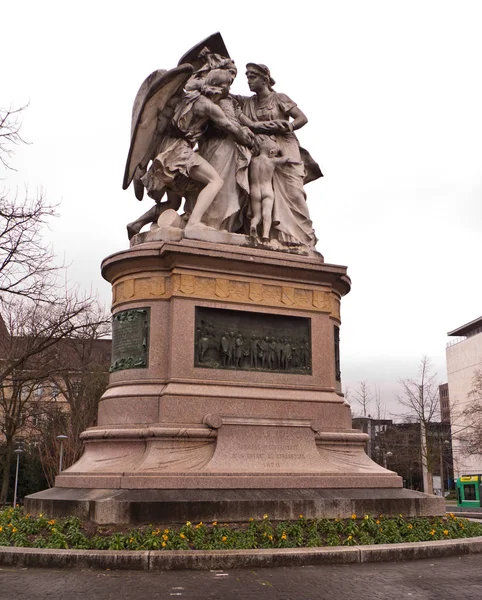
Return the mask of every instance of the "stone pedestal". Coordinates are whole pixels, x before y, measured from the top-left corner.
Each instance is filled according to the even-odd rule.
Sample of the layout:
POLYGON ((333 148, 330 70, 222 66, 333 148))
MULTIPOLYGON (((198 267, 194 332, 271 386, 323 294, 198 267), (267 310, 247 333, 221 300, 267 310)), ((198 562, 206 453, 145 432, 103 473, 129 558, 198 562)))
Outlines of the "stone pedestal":
POLYGON ((100 403, 98 425, 84 432, 85 453, 79 461, 56 478, 56 487, 27 498, 27 510, 59 515, 76 512, 99 522, 127 522, 161 520, 212 520, 234 521, 267 513, 275 519, 322 516, 345 517, 355 512, 422 514, 443 514, 443 500, 402 489, 402 478, 371 461, 364 451, 367 436, 351 427, 351 410, 342 396, 337 353, 341 297, 351 289, 345 267, 323 263, 323 258, 184 239, 180 242, 159 241, 141 244, 106 258, 101 273, 112 285, 114 319, 132 333, 124 338, 114 326, 113 370, 109 386, 100 403), (233 339, 230 357, 222 349, 233 339), (124 325, 142 319, 141 325, 124 325))

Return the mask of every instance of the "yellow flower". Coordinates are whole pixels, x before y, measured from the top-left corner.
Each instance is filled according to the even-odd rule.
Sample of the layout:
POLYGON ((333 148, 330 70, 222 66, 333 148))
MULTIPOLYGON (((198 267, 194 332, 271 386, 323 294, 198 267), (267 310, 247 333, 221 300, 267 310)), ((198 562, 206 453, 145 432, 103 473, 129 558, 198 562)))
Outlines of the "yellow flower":
POLYGON ((182 533, 181 532, 180 537, 181 539, 185 539, 185 535, 182 533))
POLYGON ((377 526, 378 525, 380 524, 380 520, 377 519, 376 522, 377 526))
POLYGON ((269 535, 268 538, 271 542, 273 540, 273 536, 271 535, 269 535))
POLYGON ((403 519, 403 515, 401 514, 399 514, 399 517, 403 519))
POLYGON ((39 517, 43 517, 43 513, 41 513, 40 512, 39 517))
POLYGON ((161 547, 166 547, 166 543, 164 540, 161 545, 163 546, 161 547))
POLYGON ((283 532, 281 536, 282 541, 283 540, 286 540, 287 538, 287 536, 285 532, 283 532))
POLYGON ((13 527, 13 525, 14 524, 10 523, 9 522, 8 527, 13 527))
POLYGON ((352 520, 354 520, 358 517, 357 516, 354 512, 351 516, 352 520))
POLYGON ((155 535, 159 535, 160 532, 158 531, 154 531, 153 530, 152 535, 157 536, 155 535))
POLYGON ((300 514, 299 517, 301 519, 303 519, 303 514, 300 514))
POLYGON ((249 520, 250 522, 254 521, 253 517, 250 517, 249 520))
POLYGON ((135 540, 135 539, 131 537, 129 541, 131 542, 129 543, 133 543, 135 540))
POLYGON ((433 528, 430 532, 430 535, 433 535, 431 536, 435 535, 435 531, 433 528))
POLYGON ((335 518, 335 522, 339 522, 339 518, 335 518))
POLYGON ((186 526, 191 526, 192 525, 190 521, 187 521, 186 524, 186 526))
POLYGON ((443 531, 444 535, 448 535, 449 533, 450 532, 446 529, 443 531))
POLYGON ((53 525, 55 524, 55 520, 53 519, 49 520, 48 523, 49 525, 53 525))
POLYGON ((168 534, 169 533, 169 529, 166 528, 164 531, 164 534, 168 534))
POLYGON ((227 536, 222 536, 222 538, 221 538, 223 542, 226 542, 227 540, 227 536))
POLYGON ((412 529, 413 527, 413 525, 412 524, 408 524, 407 527, 408 529, 412 529))
POLYGON ((3 530, 3 527, 0 526, 0 532, 4 531, 3 530))
POLYGON ((368 520, 369 518, 369 517, 366 513, 364 516, 364 520, 368 520))
POLYGON ((12 533, 16 533, 17 532, 17 528, 14 527, 12 530, 12 533))
POLYGON ((196 525, 196 529, 198 529, 203 525, 202 521, 197 524, 199 525, 196 525))
POLYGON ((212 526, 217 526, 217 521, 214 521, 212 524, 212 526))
POLYGON ((263 517, 264 520, 268 519, 268 514, 264 514, 263 517))
POLYGON ((354 539, 353 538, 352 534, 351 536, 350 534, 347 539, 350 540, 354 539))
POLYGON ((164 534, 162 537, 163 540, 166 541, 168 540, 168 535, 164 534))

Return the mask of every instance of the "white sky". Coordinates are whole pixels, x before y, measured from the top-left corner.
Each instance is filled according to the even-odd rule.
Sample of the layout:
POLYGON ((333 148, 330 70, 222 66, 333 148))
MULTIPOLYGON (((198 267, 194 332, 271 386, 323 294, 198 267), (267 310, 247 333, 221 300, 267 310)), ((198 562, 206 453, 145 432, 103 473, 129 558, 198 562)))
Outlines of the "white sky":
POLYGON ((71 264, 69 278, 97 291, 106 304, 110 301, 110 286, 100 278, 99 265, 104 256, 128 247, 124 225, 150 207, 150 200, 138 203, 131 189, 122 191, 121 182, 129 143, 131 104, 143 79, 156 68, 173 68, 183 53, 207 35, 220 30, 239 71, 232 92, 248 94, 243 67, 249 60, 267 64, 277 82, 276 89, 293 97, 310 121, 298 134, 301 142, 319 162, 326 177, 307 186, 308 202, 319 240, 318 248, 328 262, 348 265, 354 288, 342 304, 342 367, 345 386, 353 387, 364 378, 378 384, 390 410, 398 411, 393 401, 398 378, 415 375, 421 354, 431 355, 442 382, 445 378, 446 332, 481 315, 482 147, 482 80, 480 75, 482 2, 411 0, 287 2, 241 2, 85 1, 81 3, 21 0, 3 5, 0 23, 0 106, 31 104, 24 116, 23 136, 32 143, 19 149, 13 160, 18 172, 7 174, 6 185, 13 191, 43 187, 52 202, 61 201, 60 216, 47 233, 58 255, 71 264))

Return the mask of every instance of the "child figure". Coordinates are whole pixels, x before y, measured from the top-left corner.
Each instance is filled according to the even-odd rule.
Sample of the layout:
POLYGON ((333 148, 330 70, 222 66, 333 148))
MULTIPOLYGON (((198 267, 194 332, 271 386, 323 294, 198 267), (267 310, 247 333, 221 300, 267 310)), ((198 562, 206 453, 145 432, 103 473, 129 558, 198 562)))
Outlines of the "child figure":
POLYGON ((272 224, 272 214, 274 202, 273 177, 274 172, 277 166, 294 162, 287 157, 281 156, 281 149, 277 143, 269 136, 259 135, 257 139, 259 150, 259 155, 252 157, 249 168, 250 196, 251 207, 253 215, 250 224, 250 234, 253 238, 257 238, 257 228, 262 219, 262 241, 265 243, 269 242, 269 235, 272 224))

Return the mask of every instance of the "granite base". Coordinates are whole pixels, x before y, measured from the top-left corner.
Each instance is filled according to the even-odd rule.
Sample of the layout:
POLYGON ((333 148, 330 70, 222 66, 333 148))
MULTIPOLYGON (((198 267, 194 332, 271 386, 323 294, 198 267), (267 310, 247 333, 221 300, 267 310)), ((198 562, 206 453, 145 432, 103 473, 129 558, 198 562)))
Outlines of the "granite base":
POLYGON ((445 511, 445 499, 406 489, 265 489, 168 490, 94 489, 52 488, 27 497, 25 501, 25 508, 29 513, 62 516, 75 515, 99 524, 131 524, 150 523, 169 524, 191 522, 244 522, 252 518, 261 519, 266 513, 272 521, 298 520, 300 513, 306 518, 324 517, 329 518, 348 518, 352 515, 395 515, 402 514, 407 517, 443 515, 445 511))

